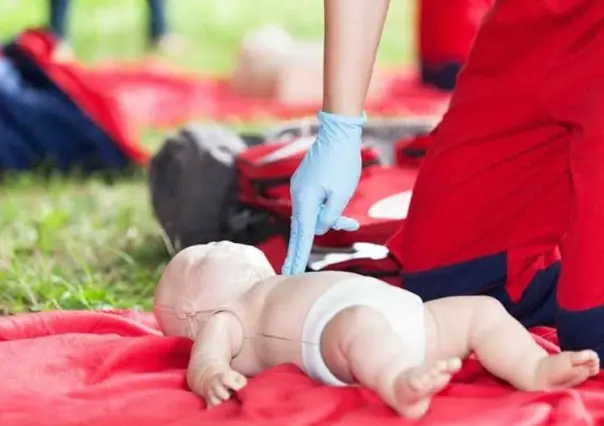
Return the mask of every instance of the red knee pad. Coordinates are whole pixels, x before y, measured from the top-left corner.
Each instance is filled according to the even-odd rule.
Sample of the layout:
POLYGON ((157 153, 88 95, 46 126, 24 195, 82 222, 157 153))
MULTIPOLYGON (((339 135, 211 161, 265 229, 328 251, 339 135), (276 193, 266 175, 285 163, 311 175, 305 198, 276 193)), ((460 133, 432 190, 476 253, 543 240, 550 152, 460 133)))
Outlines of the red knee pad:
POLYGON ((394 149, 395 153, 395 162, 397 166, 408 168, 419 168, 423 159, 426 155, 428 150, 432 144, 433 138, 431 134, 415 136, 417 137, 403 139, 396 142, 394 149))

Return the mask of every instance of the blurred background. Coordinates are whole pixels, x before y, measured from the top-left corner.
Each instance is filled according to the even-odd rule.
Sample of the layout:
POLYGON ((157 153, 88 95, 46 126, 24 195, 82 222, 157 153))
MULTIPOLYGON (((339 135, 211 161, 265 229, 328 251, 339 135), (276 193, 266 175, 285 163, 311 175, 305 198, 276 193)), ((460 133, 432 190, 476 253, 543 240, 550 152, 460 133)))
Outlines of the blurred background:
MULTIPOLYGON (((265 108, 260 115, 223 112, 240 103, 220 81, 257 66, 242 56, 242 45, 253 49, 284 39, 283 33, 296 40, 298 52, 287 65, 290 78, 287 95, 299 101, 308 85, 295 79, 310 77, 301 65, 321 66, 316 49, 322 39, 323 7, 322 0, 165 0, 162 23, 151 12, 149 5, 159 0, 0 0, 0 45, 5 44, 5 59, 0 53, 0 161, 6 147, 1 143, 18 133, 26 134, 37 126, 39 139, 48 136, 40 122, 52 127, 60 105, 62 113, 80 114, 69 100, 52 88, 44 91, 21 54, 10 47, 25 29, 52 27, 63 38, 55 40, 49 57, 39 39, 29 40, 29 55, 37 56, 37 65, 56 80, 75 75, 83 81, 119 100, 121 110, 110 108, 114 122, 131 132, 133 143, 152 154, 182 122, 160 119, 195 91, 191 109, 203 103, 203 108, 186 118, 202 122, 218 122, 234 131, 260 131, 285 118, 271 115, 272 100, 251 103, 250 111, 265 108), (203 101, 209 95, 226 97, 221 109, 203 101), (172 103, 163 104, 156 99, 166 95, 162 90, 169 87, 172 103), (252 33, 266 27, 273 29, 245 44, 252 33), (217 81, 194 80, 192 76, 214 76, 217 81), (147 83, 154 85, 153 91, 143 93, 147 83), (15 122, 21 126, 14 132, 15 122)), ((91 175, 84 178, 73 172, 26 170, 1 174, 0 186, 0 314, 52 309, 149 308, 155 283, 169 256, 150 204, 145 168, 111 177, 91 175)), ((418 24, 417 3, 410 0, 399 0, 392 3, 378 57, 379 70, 404 70, 418 64, 418 24)), ((456 40, 463 34, 462 53, 468 48, 468 30, 471 38, 482 12, 475 14, 477 1, 429 2, 441 5, 454 4, 473 23, 462 22, 465 33, 442 21, 454 18, 447 8, 431 6, 433 27, 448 28, 437 41, 427 30, 422 38, 442 50, 440 40, 456 40)), ((65 142, 79 143, 77 137, 66 129, 60 138, 65 142)), ((242 79, 239 85, 244 90, 262 85, 242 79)), ((315 85, 320 85, 320 78, 314 75, 315 85)), ((314 104, 305 112, 317 111, 314 104)))
MULTIPOLYGON (((0 313, 61 308, 97 308, 105 306, 149 308, 154 285, 167 257, 149 202, 145 176, 126 177, 110 184, 101 179, 81 180, 58 175, 43 179, 32 172, 6 178, 0 186, 0 313)), ((108 61, 161 61, 163 66, 203 73, 226 74, 232 70, 241 41, 246 33, 264 25, 279 25, 295 36, 303 39, 320 40, 322 36, 323 1, 291 0, 286 1, 264 0, 174 0, 165 2, 165 10, 168 32, 177 36, 170 46, 155 52, 149 52, 149 9, 146 0, 71 0, 66 21, 66 37, 76 59, 86 64, 95 65, 108 61)), ((379 57, 381 63, 392 66, 407 62, 413 57, 413 1, 397 1, 393 3, 379 57)), ((49 25, 50 2, 46 0, 0 0, 0 41, 6 42, 24 29, 49 25)), ((154 150, 170 130, 143 126, 138 132, 141 143, 154 150)), ((228 124, 240 128, 255 127, 255 122, 228 124)))
MULTIPOLYGON (((279 1, 273 0, 227 0, 223 1, 195 0, 167 0, 165 4, 167 27, 172 32, 183 38, 188 48, 186 54, 173 59, 176 65, 191 69, 220 73, 228 72, 232 68, 238 47, 243 36, 250 31, 265 25, 276 25, 284 27, 294 36, 307 39, 320 39, 322 35, 323 3, 319 0, 306 1, 302 0, 279 1)), ((149 9, 145 0, 71 0, 67 25, 70 42, 78 59, 90 63, 97 63, 106 59, 137 60, 146 52, 147 42, 149 9)), ((393 1, 380 51, 380 61, 385 64, 396 65, 412 60, 414 53, 415 3, 409 0, 393 1)), ((6 40, 25 28, 49 24, 51 0, 0 0, 0 37, 6 40)))

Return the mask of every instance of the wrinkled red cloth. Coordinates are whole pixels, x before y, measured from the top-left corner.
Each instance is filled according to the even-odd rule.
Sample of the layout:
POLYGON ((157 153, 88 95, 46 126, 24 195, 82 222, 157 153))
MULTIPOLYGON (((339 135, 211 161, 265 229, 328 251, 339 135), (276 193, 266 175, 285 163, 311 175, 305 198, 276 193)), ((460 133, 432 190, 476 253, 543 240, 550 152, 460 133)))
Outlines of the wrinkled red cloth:
MULTIPOLYGON (((162 337, 151 314, 131 312, 103 312, 57 311, 0 318, 0 422, 1 426, 140 425, 158 426, 169 425, 190 426, 209 425, 310 425, 365 424, 396 425, 413 424, 399 418, 371 392, 360 388, 336 388, 324 386, 308 378, 295 366, 285 365, 271 369, 250 380, 249 385, 223 406, 205 411, 204 403, 187 389, 184 377, 192 342, 186 339, 162 337)), ((418 424, 423 425, 439 424, 477 426, 595 425, 604 422, 604 375, 600 376, 575 389, 543 393, 522 393, 495 379, 483 370, 474 359, 469 359, 449 387, 435 398, 430 413, 418 424)), ((556 351, 554 332, 550 329, 534 329, 536 340, 550 351, 556 351)))

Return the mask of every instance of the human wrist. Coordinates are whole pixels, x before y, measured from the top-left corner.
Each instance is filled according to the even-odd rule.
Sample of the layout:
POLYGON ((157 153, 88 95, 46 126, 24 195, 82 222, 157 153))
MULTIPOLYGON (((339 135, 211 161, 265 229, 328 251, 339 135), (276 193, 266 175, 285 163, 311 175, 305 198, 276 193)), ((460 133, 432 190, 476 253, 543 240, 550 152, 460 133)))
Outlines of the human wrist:
POLYGON ((359 149, 362 143, 362 134, 363 128, 366 122, 366 114, 363 112, 362 116, 348 116, 330 113, 321 110, 318 114, 318 119, 319 125, 317 139, 323 143, 344 143, 358 145, 359 149))
POLYGON ((366 114, 363 110, 362 114, 357 116, 353 115, 347 115, 330 112, 323 110, 318 112, 318 116, 319 124, 332 124, 348 126, 353 127, 361 127, 361 128, 365 125, 367 120, 366 114))
POLYGON ((355 90, 348 87, 332 87, 331 90, 337 93, 330 93, 329 88, 324 88, 323 104, 322 102, 321 110, 325 112, 345 116, 361 116, 363 113, 365 99, 356 97, 346 96, 347 97, 339 96, 337 92, 346 92, 348 93, 355 90))

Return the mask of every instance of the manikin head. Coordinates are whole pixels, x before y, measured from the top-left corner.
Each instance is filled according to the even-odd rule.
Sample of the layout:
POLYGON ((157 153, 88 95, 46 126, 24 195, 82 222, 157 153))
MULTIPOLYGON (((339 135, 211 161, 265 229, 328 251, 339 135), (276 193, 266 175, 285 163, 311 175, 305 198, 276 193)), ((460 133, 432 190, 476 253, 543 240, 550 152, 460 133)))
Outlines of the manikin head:
POLYGON ((185 249, 176 254, 164 270, 155 291, 154 312, 160 327, 165 335, 194 338, 201 324, 218 310, 229 307, 262 279, 275 275, 274 270, 262 252, 254 247, 225 241, 193 246, 185 249))

